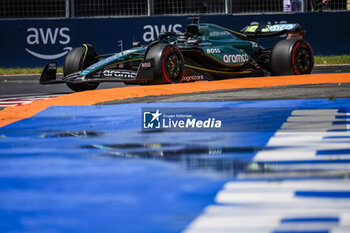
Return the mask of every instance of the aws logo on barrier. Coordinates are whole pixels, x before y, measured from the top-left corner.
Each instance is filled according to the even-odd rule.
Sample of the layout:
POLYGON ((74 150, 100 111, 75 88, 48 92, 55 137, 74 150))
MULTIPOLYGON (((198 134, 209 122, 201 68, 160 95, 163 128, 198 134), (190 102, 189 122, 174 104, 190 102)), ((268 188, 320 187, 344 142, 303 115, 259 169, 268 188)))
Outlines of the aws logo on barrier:
MULTIPOLYGON (((36 45, 60 45, 64 46, 69 44, 71 40, 69 34, 70 29, 68 27, 56 28, 36 28, 32 27, 27 29, 27 33, 26 41, 28 45, 32 47, 36 45)), ((38 58, 43 59, 50 60, 57 59, 66 55, 73 47, 64 47, 63 52, 59 52, 54 54, 48 54, 40 53, 37 51, 32 51, 35 49, 29 50, 31 49, 25 48, 28 53, 38 58)), ((57 46, 58 48, 61 46, 57 46)))
POLYGON ((165 25, 146 25, 142 28, 144 29, 143 40, 146 42, 150 42, 156 40, 160 34, 167 32, 175 32, 180 33, 181 31, 182 26, 183 25, 179 24, 172 25, 171 24, 167 26, 165 25))

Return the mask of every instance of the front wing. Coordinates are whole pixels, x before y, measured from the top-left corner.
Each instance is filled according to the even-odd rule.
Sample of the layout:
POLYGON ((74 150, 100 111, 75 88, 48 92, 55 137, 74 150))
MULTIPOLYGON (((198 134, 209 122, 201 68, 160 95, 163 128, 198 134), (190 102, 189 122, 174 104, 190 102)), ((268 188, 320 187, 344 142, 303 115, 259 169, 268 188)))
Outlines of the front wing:
POLYGON ((152 81, 154 77, 154 69, 153 71, 154 63, 154 59, 149 59, 141 62, 137 71, 133 70, 113 69, 102 69, 94 72, 87 75, 82 75, 82 70, 65 76, 57 74, 57 62, 51 62, 46 65, 43 70, 40 77, 40 84, 46 85, 47 84, 72 83, 79 84, 77 83, 96 82, 98 83, 103 82, 143 82, 152 81))

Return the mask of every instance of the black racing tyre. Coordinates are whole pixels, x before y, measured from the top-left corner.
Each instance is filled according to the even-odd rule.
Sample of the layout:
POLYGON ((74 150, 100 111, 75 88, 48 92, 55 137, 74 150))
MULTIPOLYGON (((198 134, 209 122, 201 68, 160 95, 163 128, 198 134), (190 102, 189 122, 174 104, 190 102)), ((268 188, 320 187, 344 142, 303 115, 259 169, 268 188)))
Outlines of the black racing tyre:
MULTIPOLYGON (((64 64, 63 69, 64 76, 71 74, 84 69, 93 64, 95 61, 98 54, 93 47, 89 46, 88 49, 87 53, 85 54, 86 49, 83 47, 78 47, 71 50, 66 57, 64 64)), ((71 83, 67 83, 67 86, 74 91, 79 92, 79 91, 92 90, 96 89, 99 85, 99 83, 96 83, 91 82, 87 83, 81 83, 77 84, 71 83)))
POLYGON ((291 39, 289 40, 281 40, 273 47, 271 55, 271 69, 273 75, 292 75, 311 74, 313 70, 314 66, 314 58, 312 49, 308 42, 304 40, 300 39, 291 39))
POLYGON ((160 43, 148 49, 147 54, 146 52, 145 60, 154 58, 154 80, 151 81, 150 84, 158 84, 177 83, 181 82, 183 77, 184 67, 184 59, 179 49, 175 46, 170 44, 160 43))

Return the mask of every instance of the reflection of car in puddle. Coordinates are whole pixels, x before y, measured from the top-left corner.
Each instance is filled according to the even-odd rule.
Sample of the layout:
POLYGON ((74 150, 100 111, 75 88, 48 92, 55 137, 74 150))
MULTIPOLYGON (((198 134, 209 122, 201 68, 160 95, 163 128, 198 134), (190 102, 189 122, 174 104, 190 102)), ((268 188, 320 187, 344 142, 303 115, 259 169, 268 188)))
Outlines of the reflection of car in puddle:
MULTIPOLYGON (((194 144, 170 143, 131 143, 109 144, 96 144, 81 145, 80 149, 87 149, 98 150, 100 155, 118 159, 124 158, 131 159, 159 159, 174 162, 180 162, 189 170, 199 169, 209 171, 219 172, 229 176, 258 176, 263 173, 274 174, 279 170, 278 166, 265 163, 258 163, 252 162, 252 159, 257 152, 265 150, 273 150, 277 148, 238 147, 228 146, 216 147, 194 144)), ((47 134, 45 137, 68 137, 91 138, 103 136, 103 132, 85 131, 67 131, 63 132, 47 134)))
POLYGON ((57 138, 66 137, 97 137, 101 135, 102 135, 102 133, 90 131, 67 131, 59 133, 45 135, 45 137, 59 137, 57 138))
POLYGON ((199 169, 215 171, 230 175, 237 175, 237 173, 243 172, 254 169, 256 171, 262 172, 259 165, 252 166, 251 161, 251 154, 255 154, 261 148, 247 147, 211 147, 200 145, 172 144, 167 144, 154 143, 150 144, 120 144, 98 145, 96 144, 83 146, 82 149, 95 149, 99 150, 104 154, 116 158, 136 158, 159 159, 175 162, 180 162, 184 164, 187 169, 199 169))
POLYGON ((66 137, 83 138, 78 149, 89 150, 94 150, 98 156, 105 156, 116 159, 156 159, 180 163, 187 169, 191 170, 196 169, 219 172, 229 176, 236 176, 240 178, 270 178, 274 179, 282 177, 295 177, 324 176, 326 171, 324 171, 322 165, 312 164, 309 167, 307 164, 291 166, 282 163, 264 162, 255 162, 253 159, 258 153, 286 149, 287 147, 280 147, 272 146, 268 147, 230 146, 225 145, 221 146, 215 146, 207 144, 185 143, 153 143, 149 142, 145 143, 126 143, 104 144, 99 144, 97 139, 104 136, 109 136, 102 132, 86 131, 67 131, 63 132, 42 134, 47 138, 66 137), (90 139, 97 143, 84 142, 90 139))
MULTIPOLYGON (((98 150, 103 155, 114 158, 119 158, 138 159, 142 158, 151 159, 160 159, 175 162, 181 162, 188 169, 200 169, 214 171, 226 174, 231 176, 244 171, 252 170, 261 172, 260 165, 251 165, 251 157, 262 148, 248 147, 213 147, 201 145, 173 143, 147 143, 143 144, 139 143, 125 143, 123 144, 108 144, 104 145, 100 144, 96 144, 84 145, 79 148, 84 149, 89 149, 98 150)), ((45 137, 79 137, 83 138, 92 137, 90 138, 97 137, 104 135, 100 132, 84 131, 67 131, 59 133, 49 134, 45 137)))

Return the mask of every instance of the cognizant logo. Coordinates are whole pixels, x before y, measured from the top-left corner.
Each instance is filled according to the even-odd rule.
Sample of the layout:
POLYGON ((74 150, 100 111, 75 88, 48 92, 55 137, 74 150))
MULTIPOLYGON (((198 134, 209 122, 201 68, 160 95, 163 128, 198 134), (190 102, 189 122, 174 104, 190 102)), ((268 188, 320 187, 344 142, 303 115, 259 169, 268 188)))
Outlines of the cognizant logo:
POLYGON ((151 111, 143 111, 143 129, 164 129, 162 130, 169 129, 220 129, 222 126, 222 121, 218 120, 213 117, 205 117, 205 119, 200 119, 196 117, 191 114, 186 114, 178 112, 175 108, 173 112, 170 110, 168 108, 166 113, 162 113, 159 109, 151 111))
POLYGON ((27 33, 28 33, 26 38, 27 46, 32 48, 24 48, 28 53, 36 57, 41 59, 50 60, 57 59, 66 55, 73 47, 64 47, 62 52, 60 52, 53 54, 39 53, 38 51, 34 51, 34 47, 41 45, 57 45, 58 48, 60 44, 62 47, 69 44, 71 40, 69 34, 70 29, 68 27, 56 28, 36 28, 32 27, 27 29, 27 33))

